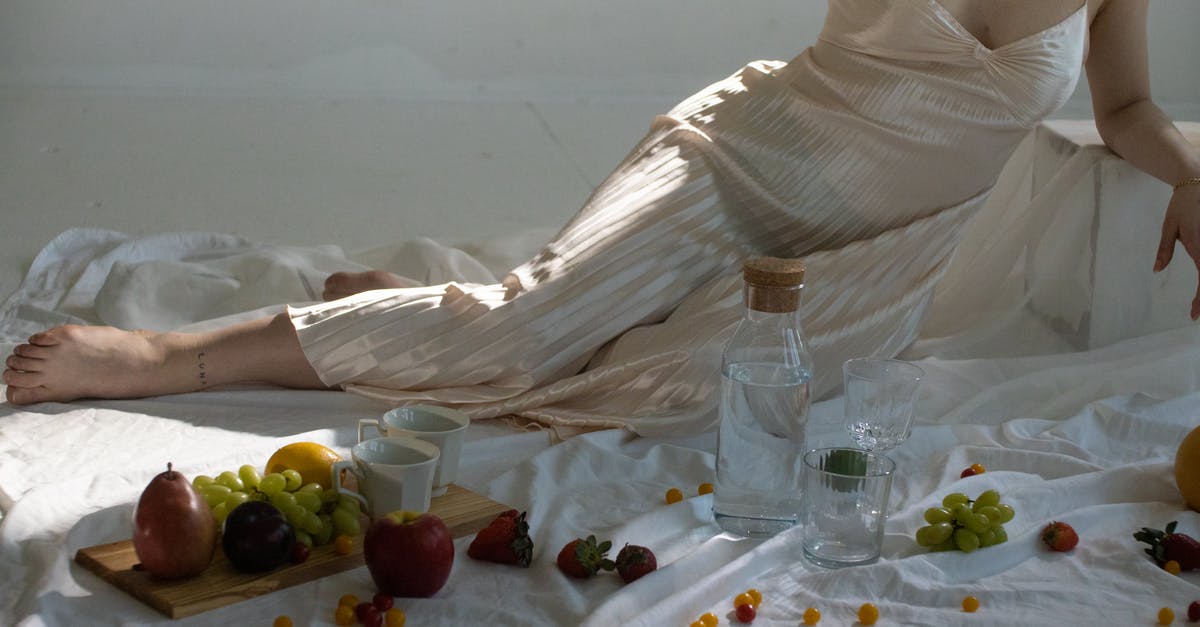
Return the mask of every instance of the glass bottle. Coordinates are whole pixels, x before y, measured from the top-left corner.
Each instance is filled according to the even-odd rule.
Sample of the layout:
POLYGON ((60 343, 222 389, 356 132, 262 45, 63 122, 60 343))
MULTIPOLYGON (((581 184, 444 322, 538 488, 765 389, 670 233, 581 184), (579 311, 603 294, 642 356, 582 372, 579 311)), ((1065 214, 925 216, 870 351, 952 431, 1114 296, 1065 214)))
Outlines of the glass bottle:
POLYGON ((720 407, 720 423, 713 503, 714 519, 723 530, 742 536, 767 537, 794 526, 800 519, 803 457, 806 450, 805 433, 809 413, 812 360, 800 323, 799 306, 806 266, 801 260, 764 257, 747 260, 743 265, 744 315, 723 354, 720 407))

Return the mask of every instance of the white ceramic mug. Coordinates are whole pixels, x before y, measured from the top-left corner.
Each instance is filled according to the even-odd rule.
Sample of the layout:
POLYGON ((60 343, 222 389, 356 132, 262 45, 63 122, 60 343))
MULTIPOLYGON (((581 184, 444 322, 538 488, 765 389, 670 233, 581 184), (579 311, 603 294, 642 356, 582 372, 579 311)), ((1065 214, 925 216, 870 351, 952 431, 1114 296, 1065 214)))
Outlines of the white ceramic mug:
POLYGON ((430 508, 434 472, 441 453, 437 447, 426 442, 409 438, 377 438, 360 442, 351 449, 352 460, 336 461, 331 467, 333 485, 337 486, 338 492, 358 499, 372 518, 398 510, 425 512, 430 508), (348 470, 357 477, 359 491, 355 492, 341 486, 340 478, 343 470, 348 470))
POLYGON ((415 438, 432 444, 440 449, 441 455, 434 475, 433 496, 439 496, 445 493, 449 485, 456 481, 460 457, 466 430, 470 422, 469 416, 460 411, 442 407, 423 405, 394 408, 377 419, 360 419, 358 427, 358 442, 366 441, 365 428, 372 427, 386 437, 404 437, 415 438))

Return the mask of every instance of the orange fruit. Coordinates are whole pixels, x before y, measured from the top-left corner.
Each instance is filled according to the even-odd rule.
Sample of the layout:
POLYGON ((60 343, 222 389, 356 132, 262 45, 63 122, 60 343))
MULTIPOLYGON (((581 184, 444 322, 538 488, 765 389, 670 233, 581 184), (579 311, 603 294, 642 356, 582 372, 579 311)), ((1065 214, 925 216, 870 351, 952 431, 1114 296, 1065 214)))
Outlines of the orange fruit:
POLYGON ((331 478, 331 467, 333 463, 342 459, 340 455, 326 446, 313 442, 298 442, 285 445, 272 454, 267 463, 265 470, 266 474, 280 472, 286 469, 295 470, 301 474, 303 484, 318 483, 325 488, 332 487, 331 478))
POLYGON ((1194 510, 1200 511, 1200 426, 1190 432, 1181 442, 1177 450, 1174 467, 1175 478, 1179 491, 1188 505, 1194 510))

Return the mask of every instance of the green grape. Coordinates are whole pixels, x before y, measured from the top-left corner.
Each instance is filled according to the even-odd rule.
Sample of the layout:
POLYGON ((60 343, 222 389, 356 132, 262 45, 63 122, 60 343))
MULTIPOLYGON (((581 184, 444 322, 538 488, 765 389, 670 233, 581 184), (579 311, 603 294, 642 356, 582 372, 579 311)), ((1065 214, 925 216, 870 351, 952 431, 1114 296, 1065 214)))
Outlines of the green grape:
POLYGON ((234 491, 242 491, 246 488, 236 474, 231 471, 223 471, 216 477, 215 481, 216 483, 227 487, 234 491))
POLYGON ((975 508, 987 506, 995 506, 999 504, 1000 500, 1000 495, 998 491, 994 490, 987 490, 980 494, 975 500, 975 508))
POLYGON ((212 508, 212 514, 218 525, 222 525, 230 512, 223 501, 212 508))
POLYGON ((286 485, 285 489, 290 492, 293 492, 299 489, 303 482, 302 477, 298 471, 291 469, 285 469, 281 473, 286 480, 286 485))
POLYGON ((986 515, 979 513, 975 513, 960 521, 963 527, 977 534, 982 534, 991 528, 991 522, 986 515))
POLYGON ((239 505, 250 500, 250 495, 245 492, 232 491, 226 498, 224 502, 223 502, 227 510, 231 512, 239 505))
POLYGON ((1000 544, 1006 542, 1008 538, 1007 533, 1003 526, 998 525, 992 528, 992 530, 995 535, 995 544, 1000 544))
POLYGON ((300 521, 299 528, 310 534, 315 534, 320 533, 323 528, 323 524, 319 517, 315 513, 306 510, 300 521))
POLYGON ((253 490, 258 488, 261 480, 261 475, 253 465, 246 464, 239 467, 238 472, 238 476, 247 490, 253 490))
POLYGON ((938 543, 930 540, 929 532, 933 531, 933 526, 921 526, 915 533, 915 539, 918 544, 923 547, 928 547, 938 543))
POLYGON ((942 501, 942 506, 953 511, 957 506, 965 504, 969 502, 969 498, 966 494, 960 493, 952 493, 945 496, 942 501))
POLYGON ((283 512, 285 508, 296 507, 298 506, 294 494, 286 492, 279 492, 270 496, 270 503, 283 512))
POLYGON ((323 490, 321 494, 322 503, 326 505, 335 505, 340 502, 341 496, 337 489, 333 488, 323 490))
POLYGON ((296 541, 304 544, 310 549, 314 547, 314 541, 311 535, 301 529, 296 529, 294 532, 296 541))
POLYGON ((987 516, 992 526, 1001 524, 1000 520, 1001 516, 999 508, 995 506, 983 506, 975 509, 975 513, 987 516))
POLYGON ((269 473, 262 477, 257 488, 264 493, 270 496, 285 490, 287 481, 281 473, 269 473))
POLYGON ((214 483, 214 479, 210 476, 206 475, 198 475, 193 478, 192 484, 194 488, 199 489, 207 485, 210 485, 214 483))
POLYGON ((298 491, 293 493, 294 501, 299 505, 308 511, 314 513, 320 510, 321 506, 320 496, 310 491, 298 491))
POLYGON ((916 539, 919 545, 927 547, 932 547, 943 543, 952 536, 954 529, 953 525, 948 522, 941 522, 936 524, 920 527, 916 533, 916 539))
POLYGON ((320 483, 312 482, 302 486, 298 491, 305 492, 311 492, 319 496, 324 490, 320 483))
POLYGON ((930 508, 924 512, 924 520, 930 524, 935 524, 943 522, 950 522, 953 518, 953 514, 949 509, 942 507, 930 508))
POLYGON ((969 505, 963 504, 956 507, 953 512, 954 514, 954 519, 958 526, 965 526, 968 520, 972 519, 975 516, 969 505))
POLYGON ((972 552, 980 547, 980 538, 976 533, 964 528, 960 528, 954 531, 953 539, 956 547, 961 551, 968 553, 972 552))
POLYGON ((303 528, 303 524, 305 517, 309 512, 298 505, 292 505, 279 508, 288 522, 292 524, 294 528, 303 528))
POLYGON ((953 536, 945 541, 931 547, 931 551, 936 552, 941 552, 957 550, 957 547, 953 538, 953 536))
POLYGON ((1000 515, 998 519, 1000 523, 1006 523, 1012 520, 1015 515, 1015 511, 1013 507, 1007 504, 1002 503, 995 506, 999 511, 1000 515))
POLYGON ((322 529, 317 533, 312 535, 314 542, 318 545, 328 544, 333 538, 334 525, 330 514, 322 513, 317 516, 322 524, 322 529))
POLYGON ((357 513, 349 510, 345 508, 339 507, 330 515, 332 520, 335 532, 339 535, 357 536, 361 531, 361 527, 357 513))
POLYGON ((930 525, 934 531, 929 532, 933 540, 932 544, 939 544, 951 540, 955 529, 954 525, 948 521, 930 525))
POLYGON ((215 507, 218 503, 223 503, 232 492, 230 488, 226 486, 214 483, 203 487, 199 491, 202 496, 210 507, 215 507))
POLYGON ((988 547, 997 544, 996 539, 996 535, 994 529, 989 527, 983 531, 978 533, 980 545, 980 547, 988 547))
POLYGON ((350 509, 352 512, 356 513, 360 512, 360 503, 356 498, 344 494, 340 496, 338 507, 350 509))

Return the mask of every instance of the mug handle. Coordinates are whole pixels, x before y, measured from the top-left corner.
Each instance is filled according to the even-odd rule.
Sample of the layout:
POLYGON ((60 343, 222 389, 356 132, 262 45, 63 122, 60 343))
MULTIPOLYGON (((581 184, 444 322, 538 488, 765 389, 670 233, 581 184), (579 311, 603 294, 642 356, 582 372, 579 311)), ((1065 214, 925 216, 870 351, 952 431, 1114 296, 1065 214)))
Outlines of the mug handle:
MULTIPOLYGON (((334 462, 331 466, 331 481, 336 490, 339 494, 352 497, 359 501, 364 509, 368 506, 367 500, 363 495, 342 486, 341 479, 342 471, 345 470, 355 474, 356 478, 359 476, 355 468, 355 463, 350 460, 341 460, 334 462)), ((359 478, 360 483, 362 478, 359 478)))
POLYGON ((359 419, 358 424, 358 441, 360 443, 366 439, 364 429, 368 427, 374 427, 381 437, 386 435, 385 431, 381 428, 377 419, 359 419))

